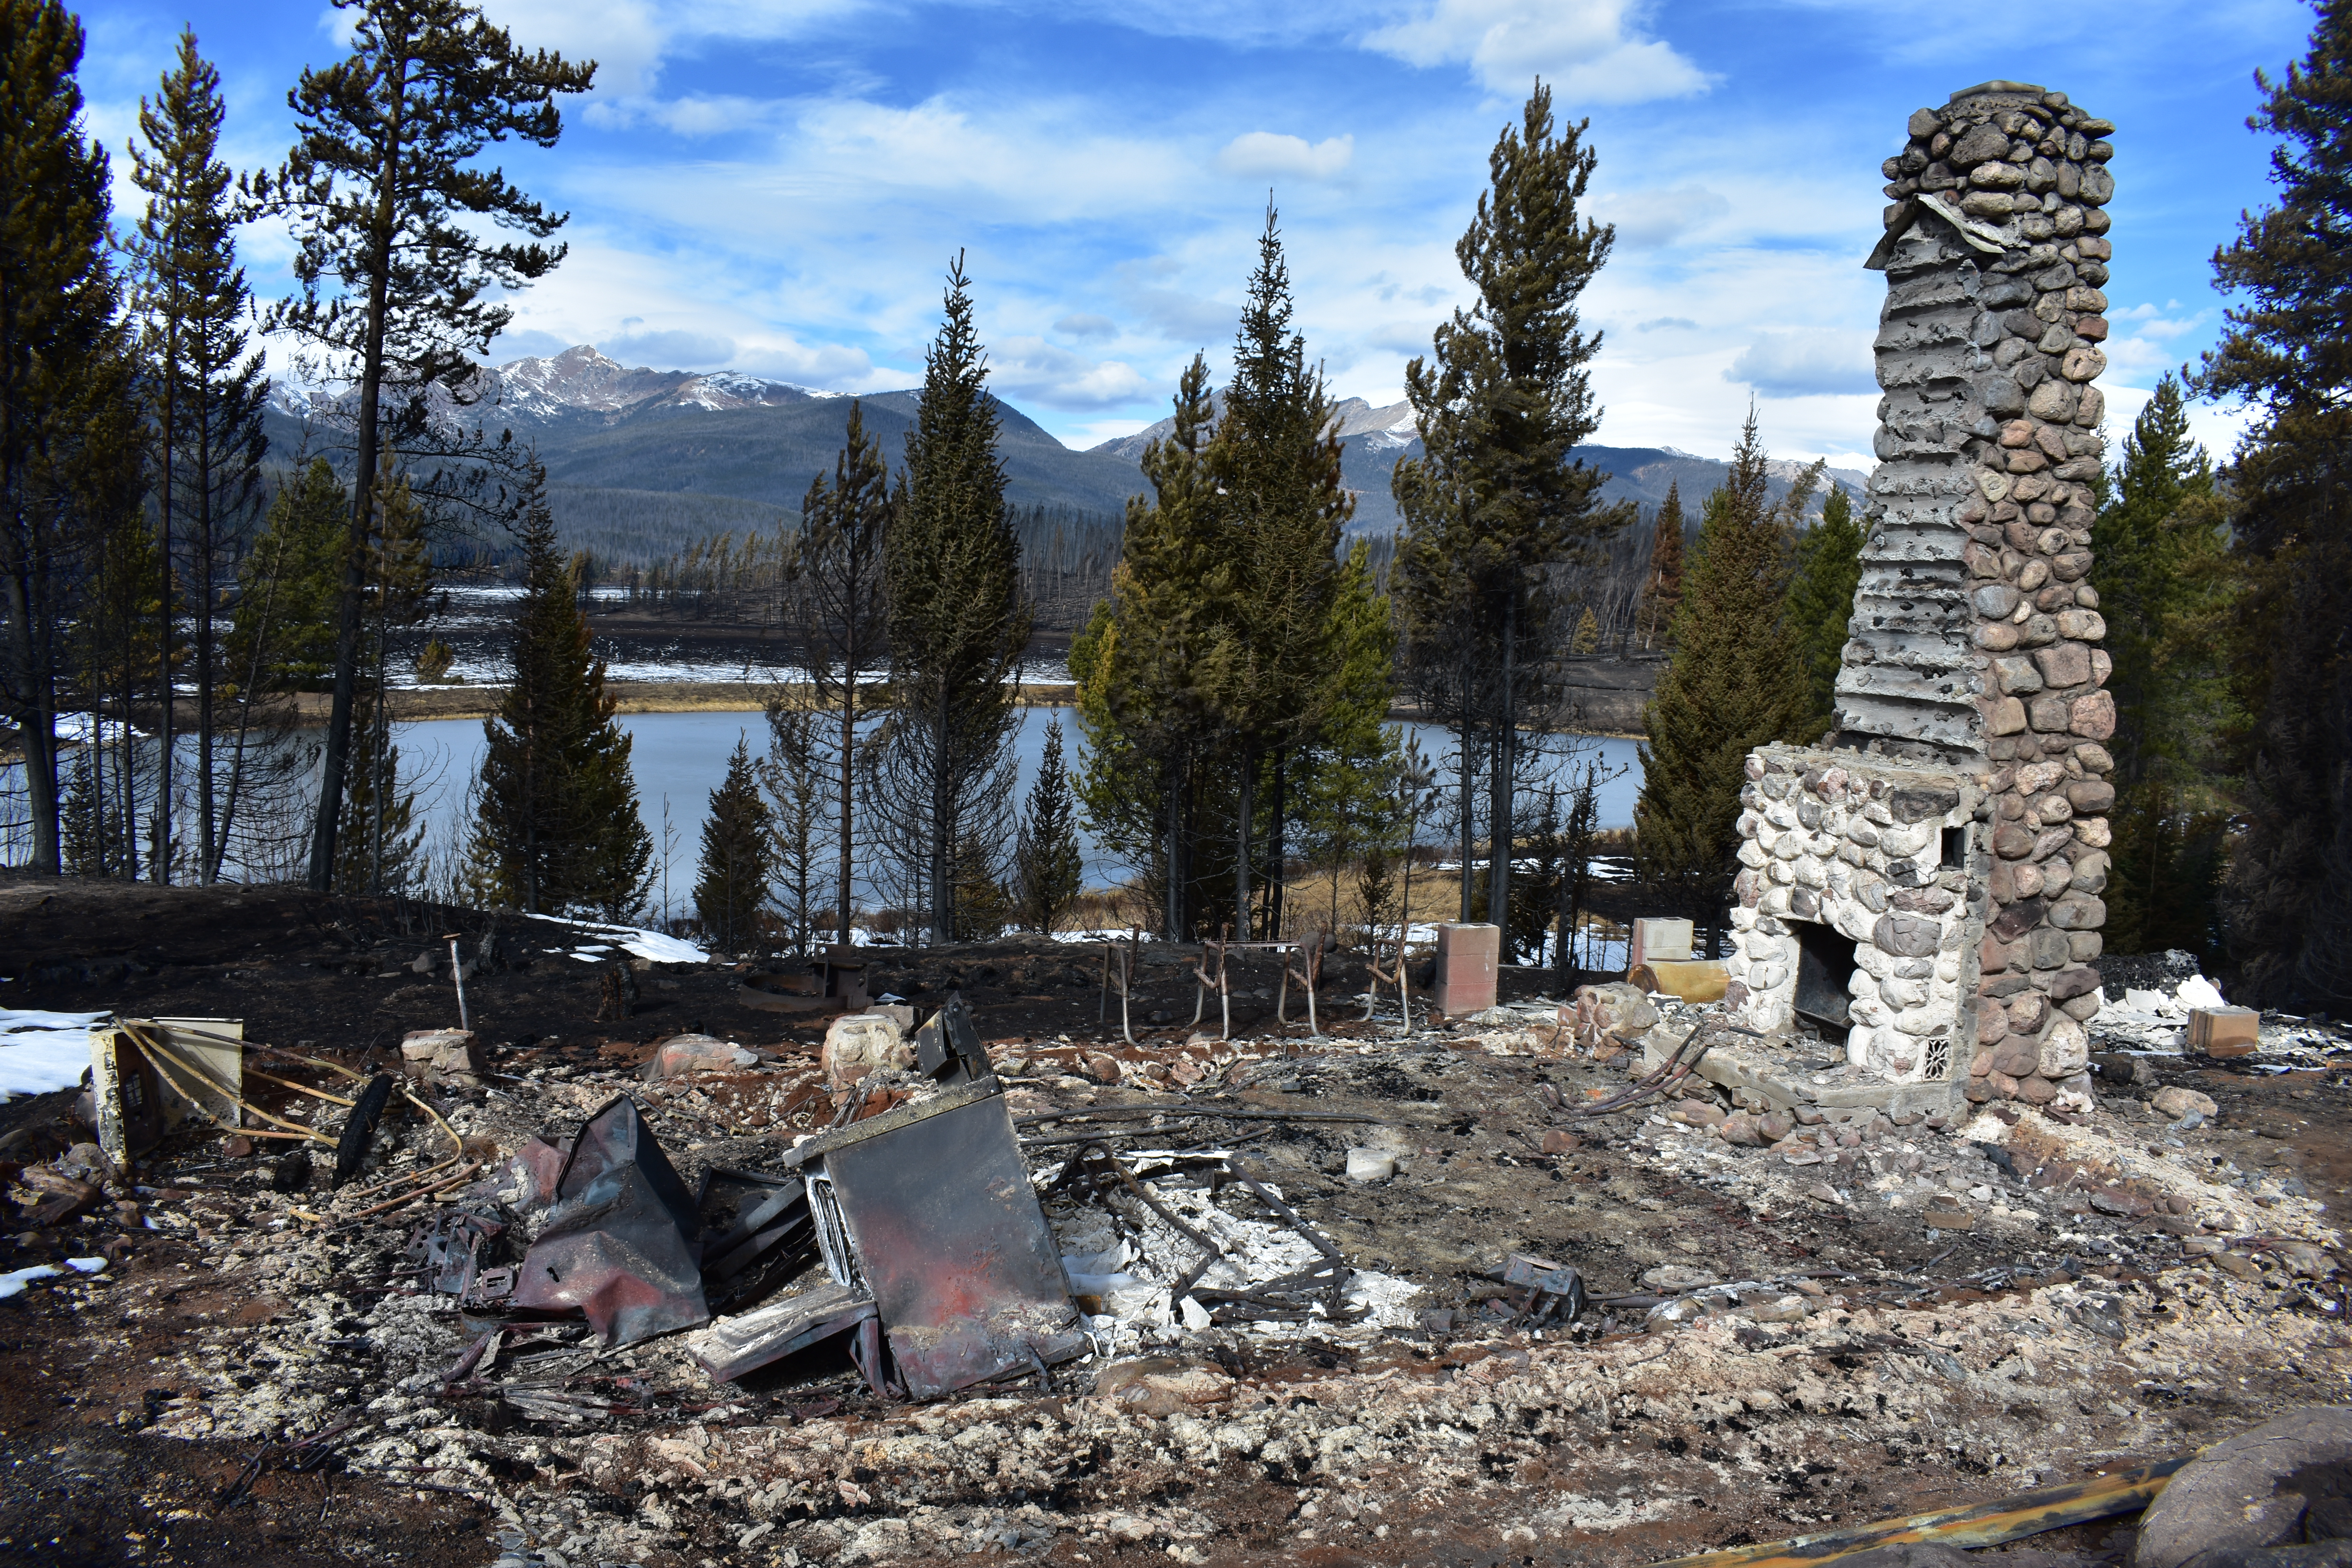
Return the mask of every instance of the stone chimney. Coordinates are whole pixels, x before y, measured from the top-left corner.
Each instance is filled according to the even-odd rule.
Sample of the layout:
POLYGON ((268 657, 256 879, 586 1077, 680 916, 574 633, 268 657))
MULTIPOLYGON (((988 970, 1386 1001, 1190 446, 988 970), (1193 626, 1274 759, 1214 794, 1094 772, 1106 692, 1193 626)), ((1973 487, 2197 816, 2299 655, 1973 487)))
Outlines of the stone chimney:
POLYGON ((1836 730, 1822 749, 1765 747, 1748 759, 1733 990, 1751 1026, 1781 1031, 1804 1021, 1846 1047, 1852 1074, 2039 1102, 2088 1091, 2084 1020, 2095 1011, 2107 858, 2113 708, 2091 567, 2092 486, 2101 468, 2107 218, 2109 126, 2039 87, 1993 80, 1911 116, 1907 146, 1887 163, 1885 235, 1866 263, 1888 277, 1875 359, 1882 396, 1859 587, 1838 682, 1836 730))

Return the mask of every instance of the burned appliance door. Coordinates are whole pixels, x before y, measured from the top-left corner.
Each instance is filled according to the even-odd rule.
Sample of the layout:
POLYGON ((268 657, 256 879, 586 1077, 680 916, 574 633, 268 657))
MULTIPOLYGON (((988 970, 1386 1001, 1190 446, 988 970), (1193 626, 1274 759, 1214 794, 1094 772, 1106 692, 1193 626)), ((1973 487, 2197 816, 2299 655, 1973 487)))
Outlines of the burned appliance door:
POLYGON ((1004 1101, 991 1079, 983 1093, 971 1085, 846 1130, 823 1151, 824 1180, 810 1188, 821 1237, 834 1206, 854 1258, 854 1279, 872 1291, 901 1383, 912 1398, 930 1397, 1015 1371, 1068 1359, 1085 1348, 1054 1238, 1031 1184, 1004 1101))
POLYGON ((633 1101, 625 1096, 605 1106, 584 1124, 556 1184, 554 1206, 518 1273, 513 1305, 542 1311, 582 1310, 605 1345, 628 1344, 709 1320, 697 1246, 700 1227, 695 1204, 633 1101))

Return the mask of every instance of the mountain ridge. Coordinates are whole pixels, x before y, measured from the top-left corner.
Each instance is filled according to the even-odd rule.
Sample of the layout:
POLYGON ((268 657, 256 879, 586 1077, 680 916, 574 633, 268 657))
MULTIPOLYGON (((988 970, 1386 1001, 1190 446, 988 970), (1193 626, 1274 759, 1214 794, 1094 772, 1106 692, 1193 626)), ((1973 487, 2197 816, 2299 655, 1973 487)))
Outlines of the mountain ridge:
MULTIPOLYGON (((559 524, 572 542, 617 559, 652 559, 719 531, 738 531, 761 517, 783 527, 795 518, 810 480, 831 470, 853 400, 895 466, 919 408, 919 387, 855 396, 733 371, 695 372, 626 366, 587 343, 549 356, 528 356, 483 368, 461 398, 439 392, 436 412, 453 422, 509 430, 545 463, 559 524)), ((1021 508, 1058 506, 1114 520, 1146 486, 1137 464, 1148 444, 1172 432, 1173 417, 1082 449, 1065 445, 1014 405, 996 398, 1009 501, 1021 508)), ((1350 534, 1380 534, 1400 525, 1389 484, 1394 463, 1421 450, 1410 403, 1376 405, 1353 396, 1334 405, 1334 429, 1342 443, 1343 481, 1357 500, 1350 534)), ((1599 496, 1654 508, 1677 485, 1691 518, 1729 465, 1673 448, 1586 446, 1573 456, 1610 474, 1599 496)), ((271 442, 281 453, 316 447, 315 428, 333 426, 352 397, 272 393, 271 442)), ((1780 497, 1807 465, 1781 458, 1770 464, 1772 494, 1780 497)), ((1830 477, 1858 495, 1867 485, 1865 473, 1840 468, 1830 477)))

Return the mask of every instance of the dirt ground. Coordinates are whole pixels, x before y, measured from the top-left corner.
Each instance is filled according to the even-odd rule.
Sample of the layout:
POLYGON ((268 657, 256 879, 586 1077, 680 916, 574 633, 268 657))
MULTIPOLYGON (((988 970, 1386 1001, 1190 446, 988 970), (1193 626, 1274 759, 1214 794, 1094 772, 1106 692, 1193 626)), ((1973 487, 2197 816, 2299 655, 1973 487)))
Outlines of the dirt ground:
MULTIPOLYGON (((1323 1037, 1276 1026, 1274 970, 1237 963, 1233 1041, 1192 1031, 1193 986, 1175 963, 1143 965, 1131 1047, 1101 1011, 1099 950, 1011 944, 873 954, 868 984, 929 1012, 956 985, 975 1012, 1042 1172, 1058 1159, 1056 1115, 1132 1105, 1363 1117, 1364 1121, 1170 1121, 1121 1146, 1233 1150, 1355 1264, 1419 1289, 1404 1322, 1140 1329, 1118 1353, 926 1405, 881 1402, 822 1355, 717 1386, 667 1340, 558 1368, 560 1383, 443 1376, 469 1337, 439 1300, 401 1288, 402 1243, 424 1204, 373 1216, 355 1192, 275 1191, 268 1158, 229 1154, 218 1132, 178 1133, 136 1173, 135 1206, 0 1239, 0 1269, 103 1255, 105 1272, 43 1280, 0 1304, 0 1560, 209 1563, 320 1560, 526 1565, 880 1563, 1011 1553, 1046 1563, 1619 1563, 1990 1499, 2186 1452, 2296 1404, 2351 1402, 2335 1228, 2352 1180, 2347 1075, 2169 1057, 2084 1121, 1867 1126, 1848 1144, 1740 1150, 1646 1105, 1596 1117, 1580 1109, 1628 1087, 1628 1064, 1566 1051, 1532 1006, 1447 1031, 1359 1025, 1361 963, 1336 962, 1318 1005, 1323 1037), (1492 1273, 1520 1251, 1575 1265, 1597 1303, 1570 1329, 1520 1327, 1492 1273), (2168 1085, 2210 1095, 2220 1111, 2201 1129, 2174 1130, 2146 1101, 2168 1085), (1667 1270, 1737 1289, 1693 1297, 1687 1327, 1649 1319, 1667 1270), (1346 1152, 1370 1144, 1401 1162, 1385 1181, 1350 1182, 1346 1152), (1928 1193, 1970 1212, 1967 1230, 1922 1224, 1928 1193)), ((452 931, 479 965, 465 992, 493 1073, 488 1089, 435 1097, 463 1135, 500 1145, 635 1092, 680 1170, 759 1163, 834 1115, 814 1077, 818 1026, 746 1005, 727 965, 633 968, 627 1016, 598 1018, 612 956, 571 957, 593 933, 444 908, 270 889, 170 889, 16 879, 0 883, 0 1005, 246 1020, 247 1037, 364 1068, 394 1060, 403 1032, 457 1022, 448 972, 415 969, 452 931), (759 1066, 646 1085, 629 1074, 662 1037, 713 1033, 762 1052, 759 1066)), ((0 1163, 60 1154, 59 1094, 0 1106, 0 1163)), ((385 1175, 432 1159, 436 1129, 417 1115, 388 1120, 377 1156, 385 1175)), ((2039 1536, 2026 1545, 2101 1562, 2127 1542, 2127 1520, 2039 1536)), ((1532 998, 1550 977, 1507 971, 1506 1002, 1532 998)), ((299 1119, 310 1102, 285 1092, 264 1106, 299 1119)))

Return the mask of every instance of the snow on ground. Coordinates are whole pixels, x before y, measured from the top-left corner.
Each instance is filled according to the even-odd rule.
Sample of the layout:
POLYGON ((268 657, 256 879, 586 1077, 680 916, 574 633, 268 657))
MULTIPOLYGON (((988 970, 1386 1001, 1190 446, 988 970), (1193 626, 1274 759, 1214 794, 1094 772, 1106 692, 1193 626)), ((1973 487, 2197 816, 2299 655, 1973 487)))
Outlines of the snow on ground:
POLYGON ((526 918, 548 921, 603 939, 602 942, 591 942, 573 951, 572 956, 593 961, 605 956, 615 947, 635 956, 659 963, 705 963, 709 959, 707 951, 683 939, 649 930, 541 914, 530 914, 526 918))
POLYGON ((79 1085, 90 1062, 89 1029, 111 1016, 106 1013, 72 1014, 0 1008, 0 1096, 45 1093, 79 1085))

